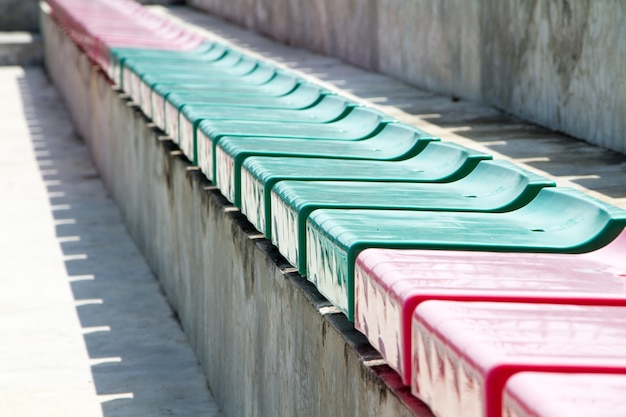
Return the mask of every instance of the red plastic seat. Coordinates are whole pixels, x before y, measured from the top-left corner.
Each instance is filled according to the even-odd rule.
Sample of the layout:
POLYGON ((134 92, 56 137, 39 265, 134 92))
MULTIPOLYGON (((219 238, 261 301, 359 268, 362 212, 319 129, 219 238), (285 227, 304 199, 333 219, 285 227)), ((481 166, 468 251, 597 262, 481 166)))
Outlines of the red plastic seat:
POLYGON ((626 415, 626 375, 583 374, 541 373, 525 372, 512 376, 505 386, 503 405, 503 417, 622 417, 626 415))
POLYGON ((389 365, 397 371, 408 386, 410 381, 411 327, 411 317, 418 304, 429 299, 472 301, 504 301, 601 305, 626 305, 626 258, 622 254, 626 253, 626 230, 613 241, 602 249, 582 254, 554 254, 411 250, 367 249, 358 256, 355 271, 355 327, 367 336, 370 342, 385 358, 389 365))
POLYGON ((434 414, 440 417, 500 417, 502 413, 502 396, 504 387, 510 377, 521 372, 540 372, 626 374, 626 307, 586 306, 491 302, 466 302, 430 300, 422 303, 416 308, 413 318, 413 352, 411 392, 430 406, 434 414))
POLYGON ((109 49, 116 47, 132 47, 150 49, 183 50, 192 50, 204 42, 202 37, 165 18, 154 14, 136 2, 127 0, 103 0, 86 2, 82 0, 49 0, 49 4, 52 11, 52 15, 73 40, 83 49, 90 58, 105 69, 110 65, 109 49))

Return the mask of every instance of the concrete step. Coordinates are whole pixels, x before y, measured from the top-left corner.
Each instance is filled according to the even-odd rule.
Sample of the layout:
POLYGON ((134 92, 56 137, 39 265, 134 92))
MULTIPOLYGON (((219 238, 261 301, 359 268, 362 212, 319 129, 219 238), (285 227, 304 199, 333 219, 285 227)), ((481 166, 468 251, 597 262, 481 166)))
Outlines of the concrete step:
POLYGON ((10 66, 14 65, 25 66, 41 65, 42 61, 42 40, 40 34, 28 32, 0 32, 0 66, 10 66))

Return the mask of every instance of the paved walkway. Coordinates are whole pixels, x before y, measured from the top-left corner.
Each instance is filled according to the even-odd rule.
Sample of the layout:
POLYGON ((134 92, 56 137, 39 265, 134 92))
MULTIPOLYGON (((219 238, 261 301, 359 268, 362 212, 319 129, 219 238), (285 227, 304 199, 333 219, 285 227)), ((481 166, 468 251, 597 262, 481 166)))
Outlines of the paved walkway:
POLYGON ((127 234, 115 204, 108 196, 91 164, 87 148, 74 134, 68 114, 40 68, 0 67, 0 118, 2 150, 0 154, 0 416, 64 416, 93 417, 218 416, 219 412, 189 345, 148 267, 127 234))

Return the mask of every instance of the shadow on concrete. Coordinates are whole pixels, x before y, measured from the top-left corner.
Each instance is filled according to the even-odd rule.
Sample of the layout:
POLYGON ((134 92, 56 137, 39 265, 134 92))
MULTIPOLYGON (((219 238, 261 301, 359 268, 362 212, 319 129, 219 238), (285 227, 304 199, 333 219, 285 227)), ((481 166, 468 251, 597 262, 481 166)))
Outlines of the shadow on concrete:
POLYGON ((121 221, 117 207, 104 188, 92 164, 87 147, 75 134, 68 115, 59 97, 41 70, 25 69, 25 76, 19 80, 24 109, 41 174, 47 184, 57 234, 65 261, 68 279, 75 300, 97 394, 105 417, 170 416, 218 416, 219 411, 208 390, 205 379, 187 341, 149 268, 128 235, 121 221))

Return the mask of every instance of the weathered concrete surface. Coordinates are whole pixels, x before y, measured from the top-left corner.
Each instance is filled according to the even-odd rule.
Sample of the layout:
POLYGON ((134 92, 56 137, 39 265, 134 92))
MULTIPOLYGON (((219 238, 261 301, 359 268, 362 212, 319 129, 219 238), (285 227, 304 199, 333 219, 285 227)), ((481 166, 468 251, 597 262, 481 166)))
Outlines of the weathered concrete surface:
POLYGON ((40 416, 122 417, 153 416, 219 416, 219 410, 206 386, 205 378, 189 345, 148 266, 128 235, 117 208, 103 187, 91 162, 88 149, 75 135, 66 110, 42 70, 34 68, 0 67, 0 121, 4 131, 0 159, 0 266, 0 358, 0 415, 15 417, 40 416))
POLYGON ((534 1, 514 0, 374 0, 319 1, 299 0, 232 0, 227 2, 212 0, 188 0, 188 4, 227 18, 281 41, 340 58, 352 64, 390 74, 421 87, 441 93, 487 103, 552 129, 625 153, 626 142, 623 133, 626 129, 626 73, 623 69, 626 55, 626 3, 620 0, 595 1, 591 0, 534 1))
POLYGON ((210 386, 224 414, 228 416, 357 416, 368 415, 391 416, 430 416, 430 412, 403 387, 398 387, 399 377, 382 363, 379 355, 341 314, 337 313, 278 253, 211 185, 180 153, 171 141, 162 139, 143 116, 108 84, 102 75, 83 63, 86 59, 58 30, 50 20, 44 20, 43 28, 46 40, 47 64, 78 118, 89 108, 94 114, 83 127, 97 166, 118 203, 128 227, 161 283, 170 301, 176 310, 204 369, 210 386))
POLYGON ((42 43, 40 35, 27 32, 0 32, 0 66, 26 66, 41 65, 42 61, 42 43))
POLYGON ((0 0, 0 31, 17 31, 38 32, 39 30, 38 13, 38 0, 0 0))

